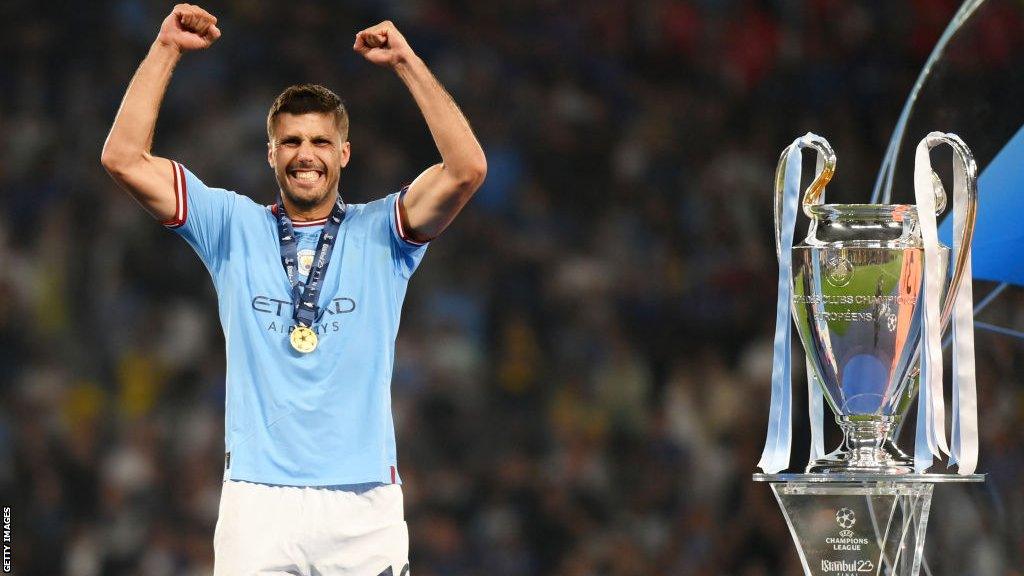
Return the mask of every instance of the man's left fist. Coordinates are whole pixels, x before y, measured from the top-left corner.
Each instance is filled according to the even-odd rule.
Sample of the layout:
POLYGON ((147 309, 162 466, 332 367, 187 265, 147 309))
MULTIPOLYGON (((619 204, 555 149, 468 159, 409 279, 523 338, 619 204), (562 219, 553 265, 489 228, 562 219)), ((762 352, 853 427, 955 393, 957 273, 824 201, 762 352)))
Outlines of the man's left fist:
POLYGON ((369 61, 377 65, 393 67, 406 61, 415 55, 406 40, 391 21, 387 20, 356 33, 353 49, 369 61))

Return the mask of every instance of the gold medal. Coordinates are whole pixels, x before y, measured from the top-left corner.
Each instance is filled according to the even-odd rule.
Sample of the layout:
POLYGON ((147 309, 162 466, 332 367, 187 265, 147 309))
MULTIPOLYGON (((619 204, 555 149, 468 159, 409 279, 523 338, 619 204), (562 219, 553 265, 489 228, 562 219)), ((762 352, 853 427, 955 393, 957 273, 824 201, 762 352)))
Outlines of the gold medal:
POLYGON ((294 328, 290 335, 290 342, 293 348, 297 351, 304 354, 314 351, 318 344, 318 338, 315 332, 308 327, 299 325, 294 328))

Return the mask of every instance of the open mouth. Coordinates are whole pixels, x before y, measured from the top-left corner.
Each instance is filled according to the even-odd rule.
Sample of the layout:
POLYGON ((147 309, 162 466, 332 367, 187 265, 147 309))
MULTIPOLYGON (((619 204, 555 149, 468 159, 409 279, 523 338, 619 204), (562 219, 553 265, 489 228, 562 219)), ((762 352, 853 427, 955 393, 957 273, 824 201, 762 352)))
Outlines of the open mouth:
POLYGON ((321 183, 324 176, 324 172, 318 170, 304 169, 297 169, 295 170, 289 170, 288 175, 291 180, 301 186, 315 186, 321 183))

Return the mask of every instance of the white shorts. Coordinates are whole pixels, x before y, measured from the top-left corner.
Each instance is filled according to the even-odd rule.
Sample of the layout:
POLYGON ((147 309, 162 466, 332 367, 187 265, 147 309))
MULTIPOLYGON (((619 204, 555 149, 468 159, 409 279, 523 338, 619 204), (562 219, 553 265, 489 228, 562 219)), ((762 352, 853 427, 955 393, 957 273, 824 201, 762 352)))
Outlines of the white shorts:
POLYGON ((223 483, 218 519, 214 536, 215 576, 282 575, 325 576, 409 576, 408 553, 408 532, 403 510, 403 495, 399 484, 374 485, 358 489, 327 487, 297 487, 269 485, 230 480, 223 483))

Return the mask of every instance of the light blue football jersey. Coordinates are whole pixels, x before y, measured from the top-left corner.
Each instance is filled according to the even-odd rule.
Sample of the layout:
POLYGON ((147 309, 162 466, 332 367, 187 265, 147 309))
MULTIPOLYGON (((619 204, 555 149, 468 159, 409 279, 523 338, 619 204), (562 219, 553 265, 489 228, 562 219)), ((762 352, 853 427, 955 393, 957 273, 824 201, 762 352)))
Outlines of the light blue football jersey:
MULTIPOLYGON (((207 267, 217 292, 220 321, 226 341, 226 479, 295 486, 349 485, 372 482, 399 483, 390 389, 401 309, 409 279, 425 255, 426 245, 407 240, 396 212, 400 192, 366 204, 348 204, 319 298, 322 315, 313 326, 320 344, 312 353, 302 354, 290 347, 289 334, 293 325, 290 282, 282 265, 276 220, 271 208, 228 190, 210 188, 178 163, 173 163, 178 204, 174 219, 163 223, 186 239, 207 267)), ((296 225, 301 281, 305 280, 323 221, 309 225, 296 225)))

